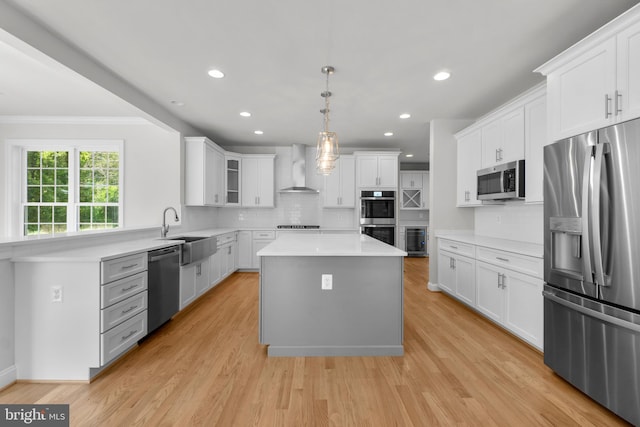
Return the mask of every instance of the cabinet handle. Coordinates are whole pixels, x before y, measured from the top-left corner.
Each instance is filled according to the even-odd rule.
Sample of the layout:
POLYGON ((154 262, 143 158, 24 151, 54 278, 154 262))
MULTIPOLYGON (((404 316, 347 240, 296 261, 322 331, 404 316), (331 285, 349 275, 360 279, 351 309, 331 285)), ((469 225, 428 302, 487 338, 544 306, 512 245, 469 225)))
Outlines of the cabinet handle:
POLYGON ((450 248, 457 250, 459 248, 456 246, 450 245, 450 248))
POLYGON ((122 342, 123 341, 129 338, 138 332, 136 331, 138 330, 134 330, 132 331, 128 334, 124 336, 121 337, 122 342))
POLYGON ((615 92, 615 114, 617 115, 622 113, 622 95, 617 89, 615 92))
POLYGON ((505 258, 500 257, 496 257, 496 259, 502 261, 506 262, 510 262, 510 260, 505 258))
POLYGON ((499 160, 502 161, 503 159, 503 149, 501 148, 497 151, 499 151, 499 160))
POLYGON ((497 148, 495 151, 495 160, 496 162, 499 161, 498 150, 497 148))
POLYGON ((133 289, 137 287, 137 285, 135 284, 133 285, 132 285, 126 288, 122 288, 121 291, 122 292, 126 292, 133 289))
POLYGON ((230 256, 231 252, 231 246, 229 246, 228 249, 228 253, 230 256))
POLYGON ((122 314, 126 314, 132 311, 138 307, 136 304, 135 306, 131 306, 129 309, 123 310, 122 309, 122 314))
POLYGON ((610 107, 609 109, 611 99, 608 94, 605 94, 605 119, 609 118, 612 114, 610 111, 610 107))
POLYGON ((202 264, 197 264, 196 267, 196 274, 197 276, 201 276, 202 272, 202 264))
POLYGON ((502 288, 502 282, 503 274, 499 273, 498 273, 498 279, 497 284, 499 288, 502 288))
POLYGON ((218 203, 218 194, 215 194, 214 201, 216 203, 218 203))
POLYGON ((135 268, 134 267, 138 266, 137 262, 136 264, 133 264, 125 266, 122 267, 123 271, 125 269, 135 268))

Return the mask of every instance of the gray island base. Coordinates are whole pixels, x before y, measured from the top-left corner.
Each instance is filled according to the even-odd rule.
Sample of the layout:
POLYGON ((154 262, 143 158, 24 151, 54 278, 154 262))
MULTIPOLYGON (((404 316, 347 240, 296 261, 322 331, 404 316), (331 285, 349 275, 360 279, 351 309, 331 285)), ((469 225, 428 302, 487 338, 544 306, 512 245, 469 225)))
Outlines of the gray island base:
POLYGON ((268 345, 268 356, 403 356, 403 257, 407 253, 364 235, 324 235, 311 236, 292 235, 280 237, 258 253, 260 257, 259 339, 261 344, 268 345), (326 275, 331 275, 330 285, 326 275))

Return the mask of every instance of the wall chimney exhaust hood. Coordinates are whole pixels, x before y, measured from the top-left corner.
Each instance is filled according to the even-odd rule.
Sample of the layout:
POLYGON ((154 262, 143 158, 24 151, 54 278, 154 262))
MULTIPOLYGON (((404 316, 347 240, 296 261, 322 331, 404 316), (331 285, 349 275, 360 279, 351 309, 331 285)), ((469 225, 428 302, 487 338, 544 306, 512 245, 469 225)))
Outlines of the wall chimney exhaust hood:
POLYGON ((296 193, 319 194, 318 190, 306 186, 306 153, 305 155, 306 146, 302 144, 293 144, 292 149, 292 174, 293 186, 281 189, 278 193, 296 193))

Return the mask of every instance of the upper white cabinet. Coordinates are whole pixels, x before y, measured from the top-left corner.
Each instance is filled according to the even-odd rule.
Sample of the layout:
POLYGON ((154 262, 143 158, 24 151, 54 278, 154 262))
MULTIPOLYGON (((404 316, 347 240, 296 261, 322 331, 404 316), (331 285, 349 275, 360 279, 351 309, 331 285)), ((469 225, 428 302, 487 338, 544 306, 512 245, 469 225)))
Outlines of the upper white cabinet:
POLYGON ((225 202, 225 206, 240 206, 241 201, 240 197, 241 191, 240 185, 241 181, 241 156, 231 153, 225 153, 226 170, 225 189, 226 193, 225 202))
POLYGON ((350 155, 341 155, 337 161, 335 169, 328 175, 324 176, 324 202, 323 207, 328 208, 351 208, 355 207, 355 157, 350 155))
POLYGON ((242 155, 241 182, 241 198, 243 207, 274 207, 274 200, 275 184, 274 177, 275 155, 242 155))
POLYGON ((400 192, 401 202, 400 209, 409 210, 424 210, 429 209, 429 173, 424 171, 400 171, 400 192))
POLYGON ((397 189, 398 185, 398 160, 399 152, 356 152, 356 166, 357 188, 382 188, 397 189))
POLYGON ((476 206, 482 204, 477 198, 477 170, 481 168, 481 129, 474 129, 469 132, 464 131, 456 135, 457 139, 457 206, 459 207, 476 206))
POLYGON ((482 205, 477 198, 477 170, 516 160, 525 159, 525 194, 526 202, 542 202, 543 147, 550 142, 547 136, 547 121, 545 95, 545 85, 541 84, 525 92, 455 135, 458 141, 457 176, 457 207, 482 205))
POLYGON ((224 192, 225 178, 225 158, 224 151, 214 143, 205 137, 186 137, 185 142, 185 205, 212 206, 222 206, 225 202, 224 192))
POLYGON ((482 127, 482 158, 481 167, 484 168, 511 161, 518 160, 524 158, 524 108, 518 107, 482 127))
POLYGON ((547 76, 549 132, 552 140, 557 140, 634 118, 640 117, 640 8, 634 8, 609 23, 536 70, 547 76))

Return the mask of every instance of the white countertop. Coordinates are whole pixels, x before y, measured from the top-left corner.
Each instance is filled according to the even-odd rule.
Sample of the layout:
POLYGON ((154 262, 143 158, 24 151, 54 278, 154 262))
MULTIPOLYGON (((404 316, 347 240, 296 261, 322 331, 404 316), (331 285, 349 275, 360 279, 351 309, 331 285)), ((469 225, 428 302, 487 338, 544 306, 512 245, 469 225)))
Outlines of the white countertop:
POLYGON ((406 252, 365 235, 353 234, 319 234, 305 235, 287 234, 281 236, 258 252, 257 256, 407 256, 406 252))
POLYGON ((436 237, 469 244, 506 251, 539 258, 543 258, 544 254, 544 245, 505 239, 496 238, 465 233, 455 234, 457 233, 437 233, 436 237))
POLYGON ((144 252, 180 244, 182 241, 154 238, 156 239, 144 239, 105 244, 60 251, 47 252, 40 254, 18 256, 12 259, 13 262, 98 262, 142 252, 144 252))

